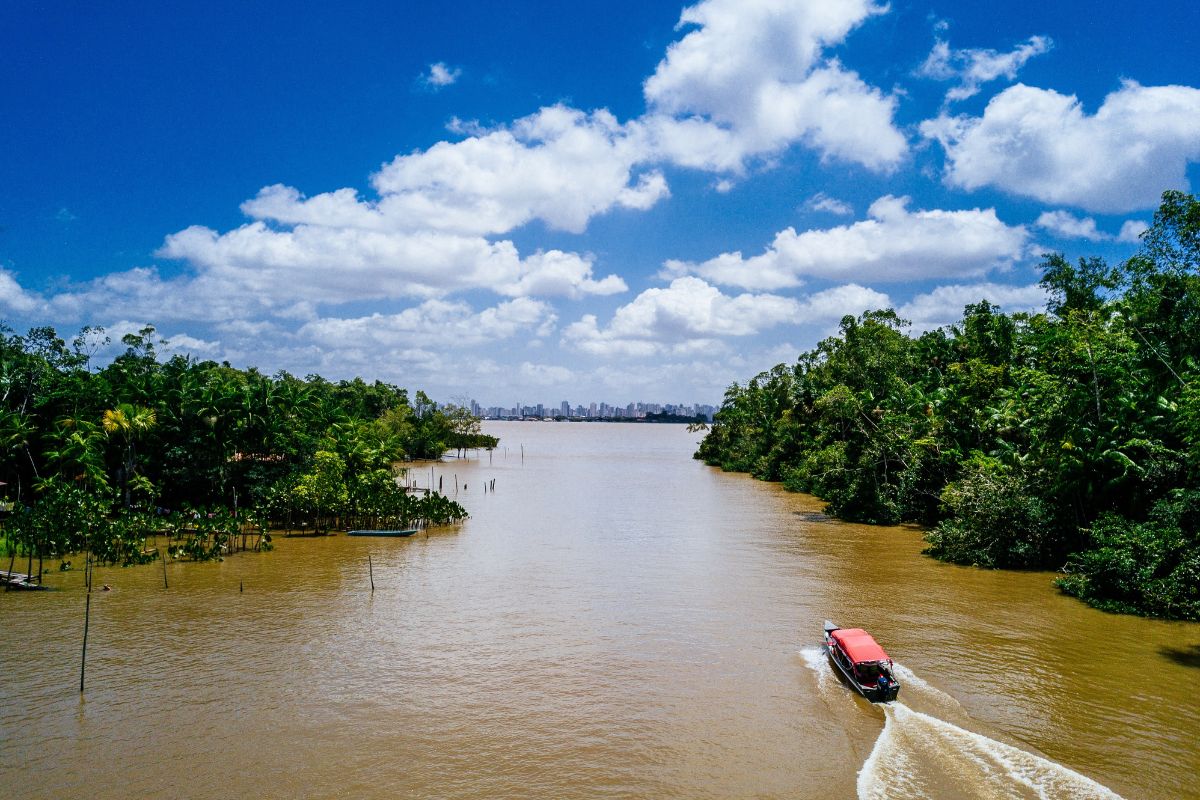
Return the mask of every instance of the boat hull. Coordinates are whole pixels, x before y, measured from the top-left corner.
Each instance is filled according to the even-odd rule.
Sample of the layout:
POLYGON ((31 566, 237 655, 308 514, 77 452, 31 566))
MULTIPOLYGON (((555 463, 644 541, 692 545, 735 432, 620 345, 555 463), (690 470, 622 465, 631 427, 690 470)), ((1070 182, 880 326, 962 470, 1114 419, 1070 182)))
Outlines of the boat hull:
POLYGON ((418 529, 404 529, 402 530, 353 530, 347 532, 347 536, 397 537, 406 537, 411 536, 418 532, 418 529))
POLYGON ((838 657, 837 646, 831 636, 832 631, 839 629, 830 623, 826 623, 825 629, 824 646, 830 661, 837 671, 848 684, 872 703, 889 702, 897 699, 900 686, 893 678, 884 689, 876 685, 867 685, 860 682, 846 664, 838 657))

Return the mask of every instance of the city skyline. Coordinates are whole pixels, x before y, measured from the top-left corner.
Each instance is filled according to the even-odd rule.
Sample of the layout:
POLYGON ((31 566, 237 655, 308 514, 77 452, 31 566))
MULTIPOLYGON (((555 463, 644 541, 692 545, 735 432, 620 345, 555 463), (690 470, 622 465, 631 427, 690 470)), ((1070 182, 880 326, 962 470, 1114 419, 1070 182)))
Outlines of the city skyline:
POLYGON ((467 407, 475 415, 486 419, 539 418, 628 419, 641 419, 652 414, 670 414, 689 417, 702 416, 710 422, 717 407, 711 404, 691 403, 655 403, 635 401, 619 405, 592 401, 586 404, 572 404, 566 399, 556 404, 544 403, 527 404, 518 402, 511 406, 484 406, 471 399, 467 407))

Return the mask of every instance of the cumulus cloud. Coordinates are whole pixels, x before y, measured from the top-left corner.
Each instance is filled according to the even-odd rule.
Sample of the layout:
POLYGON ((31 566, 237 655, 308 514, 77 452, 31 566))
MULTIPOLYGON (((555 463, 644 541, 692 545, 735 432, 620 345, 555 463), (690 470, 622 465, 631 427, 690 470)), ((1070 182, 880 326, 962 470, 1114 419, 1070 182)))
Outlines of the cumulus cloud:
POLYGON ((556 365, 534 363, 526 361, 522 363, 518 369, 522 387, 552 387, 559 386, 564 387, 571 386, 578 378, 577 374, 571 369, 556 365))
POLYGON ((301 337, 325 348, 371 345, 392 348, 399 342, 425 341, 437 343, 438 347, 452 348, 473 346, 512 338, 517 335, 544 336, 552 332, 557 317, 548 304, 528 298, 517 298, 476 313, 467 303, 434 299, 394 314, 377 314, 349 319, 323 318, 306 323, 298 332, 301 337))
POLYGON ((966 99, 978 93, 983 84, 1003 77, 1014 81, 1019 70, 1031 58, 1048 52, 1053 45, 1052 39, 1044 36, 1032 36, 1007 54, 991 49, 972 49, 952 50, 948 42, 939 39, 925 61, 917 71, 917 75, 942 80, 957 80, 958 84, 947 91, 946 102, 966 99))
POLYGON ((684 10, 678 26, 697 26, 671 47, 643 88, 650 112, 648 123, 656 149, 677 163, 711 169, 737 169, 745 157, 776 152, 795 142, 802 142, 824 156, 857 163, 876 171, 894 170, 907 151, 906 141, 893 123, 896 99, 867 84, 835 59, 824 59, 825 49, 842 42, 855 27, 887 8, 866 0, 830 3, 819 0, 706 0, 684 10))
POLYGON ((1090 241, 1104 241, 1113 238, 1098 229, 1095 219, 1088 217, 1078 217, 1064 210, 1054 210, 1041 213, 1034 225, 1062 237, 1082 239, 1090 241))
POLYGON ((962 313, 965 306, 985 300, 999 307, 1005 313, 1038 312, 1044 309, 1047 297, 1044 289, 1037 285, 1017 286, 992 283, 978 283, 941 286, 927 293, 919 295, 896 309, 899 316, 912 322, 914 332, 918 333, 956 323, 962 319, 962 313))
POLYGON ((817 211, 822 211, 843 216, 848 216, 853 214, 853 209, 848 203, 829 196, 823 192, 819 192, 808 200, 805 204, 805 208, 817 211))
POLYGON ((940 143, 947 154, 946 183, 969 190, 990 186, 1048 203, 1069 205, 1091 211, 1119 213, 1155 206, 1164 188, 1187 189, 1187 163, 1200 160, 1200 90, 1184 86, 1145 87, 1128 81, 1108 96, 1094 115, 1086 114, 1077 98, 1019 84, 1005 90, 989 102, 982 117, 943 115, 920 124, 923 135, 940 143))
POLYGON ((440 88, 454 84, 462 74, 462 69, 449 67, 443 62, 438 62, 430 65, 427 73, 424 75, 423 80, 426 85, 436 88, 440 88))
POLYGON ((595 315, 586 315, 564 331, 564 342, 583 351, 594 354, 644 356, 668 353, 678 354, 711 348, 716 337, 747 336, 788 321, 794 321, 803 306, 794 299, 766 294, 723 295, 717 288, 698 278, 688 276, 676 279, 667 287, 646 290, 630 303, 618 308, 608 326, 601 328, 595 315))
POLYGON ((1145 221, 1139 220, 1127 220, 1123 223, 1117 238, 1120 242, 1135 243, 1140 241, 1141 234, 1145 232, 1149 226, 1145 221))
POLYGON ((42 306, 41 298, 24 290, 12 273, 0 266, 0 309, 19 314, 26 314, 34 312, 42 306))
MULTIPOLYGON (((157 256, 187 261, 197 274, 181 288, 203 295, 220 284, 226 297, 246 294, 264 308, 302 318, 318 316, 320 304, 403 297, 431 298, 482 288, 508 297, 606 295, 628 289, 619 275, 594 276, 592 256, 555 250, 522 256, 511 241, 494 239, 534 222, 572 233, 582 233, 594 217, 618 209, 645 211, 671 195, 660 165, 668 163, 729 174, 742 172, 747 157, 773 153, 800 141, 824 155, 884 171, 896 166, 907 146, 891 121, 895 103, 825 54, 867 18, 886 9, 867 0, 831 4, 809 0, 706 0, 683 11, 681 26, 696 26, 672 45, 644 87, 648 112, 623 124, 606 110, 586 112, 558 104, 492 129, 456 120, 450 126, 464 138, 395 157, 371 177, 372 198, 347 187, 310 196, 283 184, 267 186, 240 207, 251 221, 225 233, 195 225, 167 236, 157 256)), ((437 87, 451 84, 460 72, 441 62, 430 65, 426 80, 437 87)), ((716 184, 719 192, 733 188, 727 177, 716 184)), ((142 286, 162 286, 148 277, 142 286)))
POLYGON ((909 211, 909 198, 888 196, 877 199, 868 210, 869 219, 847 225, 798 233, 791 227, 779 233, 764 253, 747 258, 739 252, 725 253, 701 263, 671 261, 664 266, 667 274, 693 273, 720 284, 760 290, 773 290, 802 285, 805 277, 895 282, 941 277, 975 277, 997 268, 1004 268, 1023 256, 1029 233, 1023 226, 1009 226, 998 219, 994 209, 909 211))
POLYGON ((220 281, 232 292, 252 293, 260 303, 276 306, 297 302, 334 303, 373 299, 438 296, 458 291, 484 288, 509 297, 537 293, 576 297, 588 294, 609 294, 626 290, 624 282, 617 276, 593 279, 591 258, 555 250, 521 257, 512 241, 491 242, 484 238, 432 231, 400 232, 344 226, 301 224, 290 230, 275 230, 259 220, 223 234, 197 225, 167 237, 157 255, 189 261, 202 272, 198 282, 220 281))
POLYGON ((891 307, 892 303, 888 295, 853 283, 824 290, 810 295, 801 302, 798 322, 820 324, 837 321, 847 314, 857 315, 867 311, 891 307))
POLYGON ((670 194, 664 177, 656 169, 635 175, 634 166, 649 159, 644 134, 638 126, 622 125, 607 111, 584 113, 558 104, 516 121, 510 126, 456 142, 441 142, 424 151, 396 157, 375 175, 371 182, 382 198, 375 211, 396 224, 480 234, 503 233, 537 218, 560 230, 582 233, 591 217, 617 207, 645 210, 670 194))
POLYGON ((220 352, 221 344, 219 340, 211 340, 203 339, 183 333, 166 336, 168 343, 166 350, 177 353, 199 354, 208 356, 220 352))

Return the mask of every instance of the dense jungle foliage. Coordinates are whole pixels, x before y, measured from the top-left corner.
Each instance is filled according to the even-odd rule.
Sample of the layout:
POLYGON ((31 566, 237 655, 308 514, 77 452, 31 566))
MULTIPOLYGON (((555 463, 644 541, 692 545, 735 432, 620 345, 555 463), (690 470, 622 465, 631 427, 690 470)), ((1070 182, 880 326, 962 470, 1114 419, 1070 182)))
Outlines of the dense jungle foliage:
POLYGON ((347 381, 333 383, 312 375, 302 380, 284 372, 271 376, 178 355, 160 361, 161 341, 151 326, 123 338, 124 352, 99 370, 91 367, 97 350, 109 343, 102 330, 85 328, 69 345, 50 328, 35 328, 22 337, 0 324, 0 498, 9 511, 0 518, 0 528, 10 561, 17 552, 32 559, 88 550, 98 560, 125 564, 154 559, 158 552, 145 549, 146 536, 166 534, 171 554, 200 559, 217 557, 239 531, 273 525, 304 526, 437 524, 465 518, 465 509, 436 492, 412 494, 396 482, 398 461, 441 457, 447 450, 496 446, 497 439, 481 434, 479 420, 458 406, 437 407, 422 391, 411 402, 405 390, 381 382, 347 381))
POLYGON ((1167 191, 1137 254, 1115 268, 1094 257, 1072 263, 1058 253, 1044 257, 1042 285, 1049 296, 1045 314, 1004 314, 986 301, 967 306, 960 323, 912 337, 892 309, 842 319, 840 332, 798 358, 730 389, 695 457, 728 470, 743 471, 824 498, 832 515, 875 524, 915 520, 927 526, 928 554, 953 562, 991 567, 1061 569, 1060 588, 1106 610, 1200 620, 1200 204, 1193 195, 1167 191))

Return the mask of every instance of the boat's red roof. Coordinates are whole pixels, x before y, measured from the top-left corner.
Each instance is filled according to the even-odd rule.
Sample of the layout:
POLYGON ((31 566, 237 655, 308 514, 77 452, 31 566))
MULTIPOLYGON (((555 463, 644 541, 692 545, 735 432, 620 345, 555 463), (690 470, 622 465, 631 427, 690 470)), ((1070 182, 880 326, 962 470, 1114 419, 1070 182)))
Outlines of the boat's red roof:
POLYGON ((889 660, 889 656, 865 629, 839 629, 832 632, 831 636, 835 640, 854 663, 889 660))

